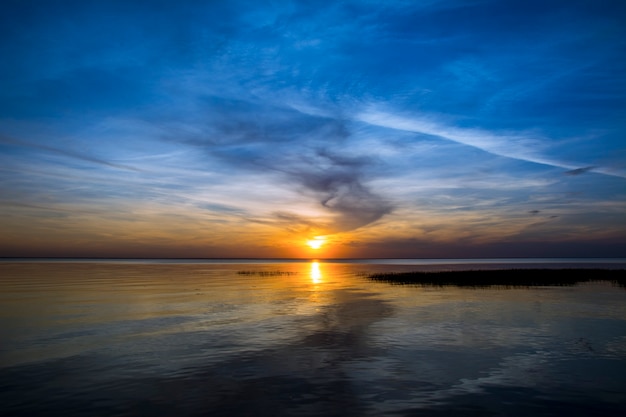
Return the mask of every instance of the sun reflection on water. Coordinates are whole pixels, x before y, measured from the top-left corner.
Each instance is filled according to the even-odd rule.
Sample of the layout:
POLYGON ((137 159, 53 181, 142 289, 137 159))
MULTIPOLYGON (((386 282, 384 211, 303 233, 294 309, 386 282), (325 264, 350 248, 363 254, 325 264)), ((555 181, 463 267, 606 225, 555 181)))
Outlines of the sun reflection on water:
POLYGON ((314 284, 318 284, 322 282, 322 274, 319 266, 319 262, 317 261, 312 261, 311 264, 311 268, 310 272, 311 280, 314 284))

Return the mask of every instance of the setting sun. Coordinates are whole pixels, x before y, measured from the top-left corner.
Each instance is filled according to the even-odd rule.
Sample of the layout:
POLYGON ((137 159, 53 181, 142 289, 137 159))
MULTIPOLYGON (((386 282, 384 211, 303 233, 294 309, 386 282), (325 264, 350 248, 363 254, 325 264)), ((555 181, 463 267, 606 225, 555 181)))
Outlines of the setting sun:
POLYGON ((313 249, 319 249, 326 241, 324 237, 318 236, 307 241, 307 245, 313 249))

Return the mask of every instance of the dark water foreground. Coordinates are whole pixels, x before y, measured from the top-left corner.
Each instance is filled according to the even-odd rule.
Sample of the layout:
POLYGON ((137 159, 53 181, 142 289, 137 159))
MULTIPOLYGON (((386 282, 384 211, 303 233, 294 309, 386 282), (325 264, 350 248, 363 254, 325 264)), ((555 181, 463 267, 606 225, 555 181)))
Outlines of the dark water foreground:
POLYGON ((327 416, 564 416, 622 416, 626 410, 626 291, 607 281, 580 282, 571 286, 557 285, 516 287, 401 286, 369 280, 369 272, 407 272, 407 268, 304 262, 285 264, 187 264, 183 265, 94 263, 40 264, 0 264, 0 414, 14 416, 327 416))

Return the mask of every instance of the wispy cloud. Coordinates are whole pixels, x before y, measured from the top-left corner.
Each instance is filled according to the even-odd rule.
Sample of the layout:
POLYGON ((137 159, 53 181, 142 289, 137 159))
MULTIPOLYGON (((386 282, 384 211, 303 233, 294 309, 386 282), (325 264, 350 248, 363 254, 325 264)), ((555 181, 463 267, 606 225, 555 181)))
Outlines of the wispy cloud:
MULTIPOLYGON (((565 161, 543 155, 548 148, 546 141, 538 134, 527 133, 523 134, 519 133, 499 134, 485 130, 473 128, 461 128, 446 124, 424 117, 418 116, 412 117, 379 110, 375 107, 371 107, 355 115, 356 119, 372 125, 430 135, 480 149, 491 154, 528 162, 552 166, 575 171, 582 164, 565 161)), ((602 174, 626 178, 626 172, 622 172, 615 169, 599 167, 593 167, 594 171, 602 174)))
POLYGON ((59 147, 55 147, 39 143, 32 143, 21 140, 14 139, 0 135, 0 144, 4 144, 13 146, 30 148, 39 150, 69 158, 91 163, 113 168, 138 172, 141 170, 129 165, 112 162, 70 149, 59 147))

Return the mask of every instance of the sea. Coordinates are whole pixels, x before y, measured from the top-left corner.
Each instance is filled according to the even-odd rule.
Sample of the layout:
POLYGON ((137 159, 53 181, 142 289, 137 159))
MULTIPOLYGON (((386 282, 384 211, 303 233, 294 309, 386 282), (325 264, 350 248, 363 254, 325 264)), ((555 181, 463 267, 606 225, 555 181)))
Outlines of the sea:
POLYGON ((592 268, 626 269, 626 259, 362 259, 349 260, 269 259, 0 259, 0 416, 497 416, 626 416, 626 289, 610 282, 595 281, 566 286, 505 286, 477 287, 402 285, 372 280, 369 274, 391 272, 539 268, 543 269, 592 268))

